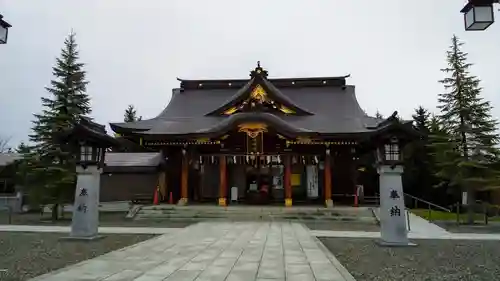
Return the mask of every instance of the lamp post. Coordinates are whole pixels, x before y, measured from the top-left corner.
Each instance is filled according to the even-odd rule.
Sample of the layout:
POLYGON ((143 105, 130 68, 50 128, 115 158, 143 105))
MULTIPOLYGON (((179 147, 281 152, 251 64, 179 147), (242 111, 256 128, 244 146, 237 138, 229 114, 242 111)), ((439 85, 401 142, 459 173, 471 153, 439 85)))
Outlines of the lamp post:
POLYGON ((96 123, 85 117, 81 117, 80 121, 69 130, 59 133, 62 145, 69 145, 76 156, 76 165, 77 181, 75 191, 71 229, 70 236, 64 239, 93 240, 103 237, 98 235, 100 179, 102 171, 105 165, 105 153, 107 147, 118 145, 115 139, 107 135, 105 130, 105 126, 96 123))
POLYGON ((12 27, 9 23, 3 20, 3 17, 0 13, 0 44, 5 44, 7 43, 8 35, 8 31, 10 27, 12 27))
POLYGON ((464 25, 466 31, 481 31, 485 30, 494 23, 494 18, 493 3, 499 3, 499 0, 468 0, 467 4, 463 7, 461 11, 464 15, 464 25))
POLYGON ((406 212, 402 180, 403 168, 403 159, 401 150, 402 142, 396 135, 386 135, 378 140, 376 151, 376 164, 379 177, 380 205, 380 215, 381 239, 378 244, 384 246, 413 246, 416 244, 410 243, 408 235, 406 216, 406 212))

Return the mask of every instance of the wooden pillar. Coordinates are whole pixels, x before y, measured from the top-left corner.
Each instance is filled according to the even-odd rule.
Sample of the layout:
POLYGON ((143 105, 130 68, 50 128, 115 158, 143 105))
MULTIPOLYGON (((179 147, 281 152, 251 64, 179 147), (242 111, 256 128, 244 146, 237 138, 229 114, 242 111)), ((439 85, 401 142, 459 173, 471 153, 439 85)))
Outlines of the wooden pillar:
POLYGON ((219 200, 218 202, 219 206, 226 206, 227 202, 226 193, 227 195, 227 171, 226 156, 220 156, 219 159, 219 173, 220 177, 219 184, 219 200))
POLYGON ((181 179, 181 197, 178 203, 180 205, 186 205, 188 202, 188 175, 189 169, 188 158, 186 154, 186 150, 184 148, 182 151, 182 158, 181 179))
MULTIPOLYGON (((161 201, 165 201, 165 198, 168 198, 167 192, 166 181, 166 172, 165 170, 161 170, 159 174, 158 184, 160 192, 160 199, 161 201)), ((165 169, 163 166, 162 169, 165 169)))
POLYGON ((292 196, 291 175, 291 156, 287 154, 284 158, 284 179, 285 199, 285 206, 287 207, 291 207, 292 205, 292 196))
POLYGON ((332 184, 331 179, 332 181, 331 170, 331 158, 330 151, 327 147, 326 151, 324 165, 324 177, 325 175, 324 183, 324 187, 325 205, 327 208, 333 206, 332 195, 332 184))

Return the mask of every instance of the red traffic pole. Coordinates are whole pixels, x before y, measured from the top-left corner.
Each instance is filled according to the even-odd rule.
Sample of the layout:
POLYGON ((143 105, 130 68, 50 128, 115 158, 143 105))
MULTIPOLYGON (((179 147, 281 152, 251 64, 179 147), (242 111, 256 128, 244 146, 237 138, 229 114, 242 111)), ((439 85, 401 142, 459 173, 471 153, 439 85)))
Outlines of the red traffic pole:
POLYGON ((155 190, 153 202, 153 205, 158 205, 159 203, 159 189, 158 186, 155 190))
POLYGON ((357 207, 358 207, 358 200, 359 188, 360 187, 356 186, 354 200, 354 206, 357 207))

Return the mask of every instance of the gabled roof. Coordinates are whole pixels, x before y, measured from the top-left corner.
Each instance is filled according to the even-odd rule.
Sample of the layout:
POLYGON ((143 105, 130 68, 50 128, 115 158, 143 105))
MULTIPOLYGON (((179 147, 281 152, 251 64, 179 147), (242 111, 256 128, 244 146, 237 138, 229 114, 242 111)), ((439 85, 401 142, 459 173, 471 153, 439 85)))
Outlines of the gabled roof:
POLYGON ((236 94, 227 100, 223 105, 207 114, 209 116, 214 116, 221 115, 225 111, 232 107, 238 103, 248 99, 252 90, 259 85, 263 87, 264 89, 269 95, 272 100, 282 104, 296 112, 300 115, 313 115, 311 113, 294 103, 290 98, 285 95, 277 88, 267 79, 261 76, 257 76, 251 78, 236 94))
POLYGON ((6 166, 13 163, 17 160, 18 160, 22 159, 22 155, 17 153, 0 153, 0 167, 2 166, 6 166))
POLYGON ((116 153, 110 152, 112 153, 106 153, 105 159, 105 163, 107 166, 114 167, 155 167, 161 164, 164 158, 161 152, 149 153, 130 153, 122 152, 116 153))
MULTIPOLYGON (((273 97, 303 110, 309 114, 305 115, 277 115, 261 118, 272 118, 275 123, 296 133, 339 134, 351 134, 371 132, 382 120, 367 115, 361 108, 356 98, 355 87, 345 83, 348 76, 336 77, 289 78, 268 79, 265 75, 261 81, 273 97)), ((181 88, 173 89, 172 98, 164 110, 157 116, 151 119, 128 123, 111 123, 111 128, 118 133, 131 133, 150 137, 156 135, 179 137, 210 133, 218 129, 223 130, 235 120, 241 121, 254 115, 238 113, 231 116, 212 116, 207 114, 224 108, 229 102, 242 97, 255 82, 252 77, 248 79, 200 80, 181 80, 181 88)), ((262 111, 261 116, 267 116, 262 111)))

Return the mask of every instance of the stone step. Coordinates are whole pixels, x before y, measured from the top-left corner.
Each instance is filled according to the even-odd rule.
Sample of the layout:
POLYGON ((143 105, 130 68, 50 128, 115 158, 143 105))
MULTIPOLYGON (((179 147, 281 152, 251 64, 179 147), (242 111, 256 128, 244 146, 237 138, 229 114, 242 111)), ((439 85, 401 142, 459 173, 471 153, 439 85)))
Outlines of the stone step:
POLYGON ((331 209, 312 207, 304 207, 300 206, 291 208, 272 206, 230 206, 226 207, 212 206, 187 206, 165 205, 157 205, 155 206, 143 206, 134 214, 129 214, 136 219, 147 220, 145 219, 156 220, 216 220, 245 221, 249 220, 268 221, 288 221, 292 220, 303 221, 336 221, 340 220, 345 221, 373 221, 373 215, 369 208, 336 207, 331 209))
POLYGON ((135 217, 135 219, 156 219, 160 220, 173 219, 201 219, 206 220, 211 219, 234 220, 295 220, 318 221, 373 221, 373 218, 367 217, 358 217, 338 216, 334 217, 314 216, 308 216, 264 215, 253 214, 237 215, 213 215, 199 214, 195 215, 185 214, 150 214, 146 213, 144 214, 138 213, 135 217))
POLYGON ((138 213, 141 214, 180 214, 195 215, 199 214, 222 215, 244 215, 248 214, 271 215, 285 215, 308 216, 323 216, 332 217, 346 215, 344 214, 340 214, 332 212, 321 212, 323 213, 317 212, 256 212, 222 211, 189 211, 167 210, 139 210, 138 213))

